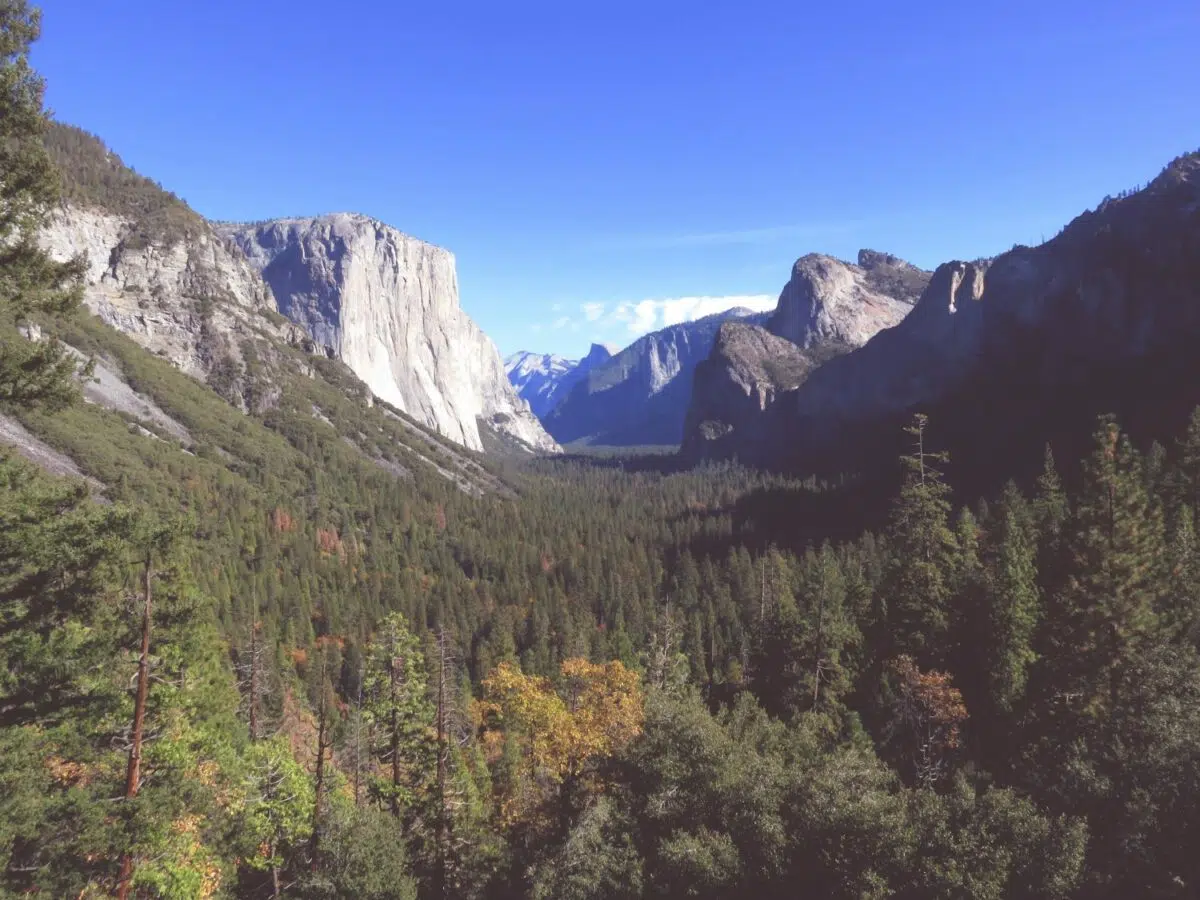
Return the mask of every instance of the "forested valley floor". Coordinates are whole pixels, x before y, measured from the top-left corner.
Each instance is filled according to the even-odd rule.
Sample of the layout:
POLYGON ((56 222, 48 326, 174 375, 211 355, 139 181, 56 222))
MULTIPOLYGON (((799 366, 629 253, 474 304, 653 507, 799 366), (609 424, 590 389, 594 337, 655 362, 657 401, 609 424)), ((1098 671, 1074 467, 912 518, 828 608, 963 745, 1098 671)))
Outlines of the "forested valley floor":
MULTIPOLYGON (((1134 444, 1113 417, 1097 420, 1087 455, 1046 453, 1041 473, 978 497, 951 483, 957 465, 934 445, 938 424, 916 415, 895 463, 819 482, 717 464, 681 472, 667 456, 505 461, 461 451, 375 398, 341 363, 277 337, 288 323, 269 310, 254 334, 214 335, 214 310, 231 299, 202 293, 186 312, 211 351, 206 386, 82 309, 81 261, 54 262, 37 241, 49 215, 66 198, 120 209, 131 245, 160 248, 207 226, 180 201, 118 166, 94 138, 50 126, 27 54, 40 20, 21 0, 0 4, 0 429, 65 476, 52 476, 5 446, 0 466, 0 897, 356 900, 730 898, 1196 898, 1200 886, 1200 412, 1134 444), (90 358, 144 415, 81 397, 90 358)), ((992 456, 1020 476, 1027 463, 999 446, 992 456)))
POLYGON ((1190 897, 1200 877, 1193 849, 1200 827, 1200 558, 1193 521, 1200 490, 1200 417, 1172 445, 1135 449, 1112 420, 1098 422, 1092 455, 1057 467, 1049 451, 1041 478, 968 504, 954 497, 918 419, 881 517, 854 484, 805 483, 726 466, 663 472, 662 460, 544 461, 493 471, 508 488, 475 497, 435 474, 398 478, 338 436, 386 427, 387 417, 314 379, 296 379, 275 412, 254 420, 81 312, 56 327, 111 360, 194 437, 192 451, 91 404, 14 412, 32 433, 77 461, 104 489, 44 475, 10 455, 0 465, 0 652, 8 661, 0 687, 0 849, 5 893, 96 897, 116 889, 128 864, 132 897, 793 897, 1190 897), (137 794, 127 798, 143 635, 149 637, 137 794))

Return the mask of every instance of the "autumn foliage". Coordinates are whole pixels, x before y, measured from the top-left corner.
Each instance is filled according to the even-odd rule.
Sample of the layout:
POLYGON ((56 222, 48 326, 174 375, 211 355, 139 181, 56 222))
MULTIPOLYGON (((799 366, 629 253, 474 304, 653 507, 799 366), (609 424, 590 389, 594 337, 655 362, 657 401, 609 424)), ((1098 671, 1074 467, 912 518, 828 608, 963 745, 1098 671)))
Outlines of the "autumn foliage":
POLYGON ((911 749, 913 767, 917 781, 930 786, 939 780, 945 772, 948 758, 960 745, 960 728, 969 716, 960 691, 954 687, 950 673, 935 671, 923 672, 910 656, 901 656, 891 661, 889 668, 898 681, 898 695, 895 706, 898 722, 911 749))
POLYGON ((511 791, 506 806, 510 820, 531 799, 528 795, 535 783, 550 787, 584 775, 590 764, 617 754, 641 733, 644 719, 644 701, 639 675, 617 661, 597 665, 578 658, 565 660, 561 666, 561 681, 557 686, 549 678, 526 675, 510 663, 501 663, 484 682, 485 699, 480 712, 487 727, 483 740, 495 762, 507 751, 517 756, 515 779, 522 787, 511 791))

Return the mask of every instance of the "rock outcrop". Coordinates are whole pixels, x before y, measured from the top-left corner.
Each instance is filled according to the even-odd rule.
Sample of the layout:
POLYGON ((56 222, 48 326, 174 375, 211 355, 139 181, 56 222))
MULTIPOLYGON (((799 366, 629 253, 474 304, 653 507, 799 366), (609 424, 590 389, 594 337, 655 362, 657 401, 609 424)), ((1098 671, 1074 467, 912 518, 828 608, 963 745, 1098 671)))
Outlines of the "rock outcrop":
POLYGON ((676 325, 645 335, 601 365, 590 370, 552 410, 544 419, 548 431, 559 441, 619 446, 679 445, 692 393, 692 379, 697 365, 708 356, 721 323, 734 318, 762 322, 766 316, 739 308, 676 325))
POLYGON ((529 403, 532 412, 540 419, 544 419, 561 399, 592 369, 606 362, 617 351, 607 345, 593 344, 586 356, 579 360, 570 360, 555 354, 538 354, 526 351, 519 351, 505 359, 505 368, 509 379, 521 397, 529 403))
POLYGON ((767 327, 771 332, 804 348, 835 345, 853 348, 861 346, 882 330, 895 326, 909 313, 929 281, 930 274, 896 257, 870 250, 861 250, 855 265, 821 254, 810 254, 800 258, 794 265, 791 278, 781 293, 776 310, 767 327))
POLYGON ((903 321, 930 280, 931 274, 892 255, 861 249, 856 265, 822 254, 810 254, 798 259, 765 328, 750 330, 725 325, 709 359, 697 370, 681 451, 688 460, 737 457, 746 461, 761 461, 764 442, 770 443, 770 430, 766 424, 776 398, 798 388, 812 371, 830 360, 862 346, 903 321))
POLYGON ((877 464, 880 452, 893 453, 901 424, 917 409, 930 414, 937 442, 950 449, 961 478, 1020 472, 1017 461, 1036 468, 1047 439, 1065 456, 1084 452, 1097 413, 1115 412, 1128 427, 1149 437, 1178 432, 1188 412, 1200 401, 1200 361, 1193 350, 1200 335, 1200 152, 1177 159, 1145 188, 1104 202, 1070 222, 1058 236, 1037 247, 1018 246, 990 261, 953 262, 940 265, 911 315, 861 348, 816 368, 797 388, 778 396, 744 443, 725 441, 720 452, 808 471, 861 469, 877 464))
POLYGON ((742 322, 726 322, 721 326, 710 355, 696 367, 682 450, 685 457, 708 456, 736 456, 738 443, 748 442, 750 432, 763 422, 763 414, 774 402, 778 394, 796 388, 814 367, 814 359, 810 352, 760 326, 742 322))
POLYGON ((279 341, 295 341, 301 337, 299 330, 275 316, 271 292, 243 255, 197 218, 189 234, 151 242, 133 239, 137 223, 131 218, 99 209, 68 205, 54 213, 40 240, 54 258, 65 259, 84 253, 88 261, 83 299, 88 308, 106 322, 190 375, 213 384, 229 400, 246 409, 251 402, 244 363, 245 342, 259 337, 279 341))
POLYGON ((301 326, 312 339, 344 362, 377 396, 470 449, 484 449, 481 427, 534 452, 555 452, 559 449, 508 381, 497 348, 460 307, 454 256, 448 251, 411 237, 364 215, 336 214, 314 218, 281 220, 245 225, 220 225, 221 232, 233 241, 272 288, 280 312, 301 326))

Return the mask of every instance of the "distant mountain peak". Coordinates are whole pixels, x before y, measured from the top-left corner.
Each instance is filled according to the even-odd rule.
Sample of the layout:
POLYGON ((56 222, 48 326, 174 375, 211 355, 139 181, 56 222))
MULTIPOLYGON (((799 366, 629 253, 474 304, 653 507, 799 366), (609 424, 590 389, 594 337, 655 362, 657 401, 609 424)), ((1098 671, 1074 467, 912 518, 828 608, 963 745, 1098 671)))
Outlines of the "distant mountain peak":
POLYGON ((585 357, 579 360, 567 359, 556 354, 540 354, 527 351, 520 351, 509 356, 505 361, 505 367, 509 380, 522 398, 528 402, 533 413, 540 418, 548 415, 562 398, 592 369, 605 363, 613 356, 612 351, 607 346, 594 343, 585 357))

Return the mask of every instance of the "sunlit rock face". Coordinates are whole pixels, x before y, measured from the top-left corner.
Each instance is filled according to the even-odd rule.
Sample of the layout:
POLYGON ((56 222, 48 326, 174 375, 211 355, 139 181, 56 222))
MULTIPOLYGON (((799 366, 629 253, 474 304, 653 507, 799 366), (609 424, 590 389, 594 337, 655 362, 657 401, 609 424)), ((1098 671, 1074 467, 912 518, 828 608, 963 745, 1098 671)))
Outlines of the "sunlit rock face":
POLYGON ((480 429, 490 430, 534 452, 555 452, 559 449, 509 382, 496 346, 461 308, 453 253, 412 237, 366 215, 336 214, 314 218, 288 219, 222 227, 271 287, 281 313, 302 327, 312 339, 342 361, 382 399, 470 449, 481 450, 485 446, 480 429))
POLYGON ((882 332, 899 325, 912 311, 917 300, 930 282, 931 274, 889 254, 862 249, 855 264, 822 254, 809 254, 797 260, 775 310, 762 328, 724 324, 708 359, 697 367, 682 448, 684 456, 694 461, 707 458, 738 458, 748 462, 770 460, 774 447, 769 419, 777 399, 798 388, 821 364, 862 347, 882 332))
POLYGON ((243 341, 260 337, 290 343, 300 337, 299 329, 272 316, 276 304, 262 278, 237 248, 229 244, 210 225, 199 218, 186 236, 152 242, 136 240, 132 221, 100 209, 66 206, 54 212, 39 239, 52 256, 61 260, 84 255, 88 263, 84 281, 84 300, 87 307, 105 322, 192 376, 212 383, 221 380, 221 394, 246 409, 243 393, 243 341))
POLYGON ((592 369, 603 364, 617 352, 615 348, 601 344, 593 344, 586 356, 578 360, 567 359, 556 354, 540 354, 521 350, 505 359, 505 369, 510 381, 517 390, 519 395, 529 403, 532 411, 540 420, 547 416, 562 398, 592 369))

